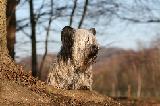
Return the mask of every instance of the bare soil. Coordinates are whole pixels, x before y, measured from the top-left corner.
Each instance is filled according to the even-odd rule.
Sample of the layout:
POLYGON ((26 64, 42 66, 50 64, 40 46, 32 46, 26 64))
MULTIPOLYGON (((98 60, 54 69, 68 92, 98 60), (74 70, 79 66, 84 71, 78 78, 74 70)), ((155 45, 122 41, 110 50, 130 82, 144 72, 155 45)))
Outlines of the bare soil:
POLYGON ((131 98, 125 97, 117 97, 113 98, 114 100, 119 102, 123 105, 128 106, 160 106, 160 102, 158 98, 151 97, 149 98, 138 98, 140 99, 136 98, 133 98, 129 97, 131 98))
POLYGON ((22 68, 18 66, 19 68, 15 71, 7 69, 5 70, 0 70, 0 106, 13 105, 17 106, 17 105, 21 106, 22 105, 26 105, 26 106, 30 105, 35 106, 106 106, 120 106, 121 104, 115 101, 111 98, 106 96, 101 95, 94 91, 76 90, 65 90, 54 88, 51 86, 49 86, 43 82, 31 76, 31 74, 24 71, 23 70, 22 68))

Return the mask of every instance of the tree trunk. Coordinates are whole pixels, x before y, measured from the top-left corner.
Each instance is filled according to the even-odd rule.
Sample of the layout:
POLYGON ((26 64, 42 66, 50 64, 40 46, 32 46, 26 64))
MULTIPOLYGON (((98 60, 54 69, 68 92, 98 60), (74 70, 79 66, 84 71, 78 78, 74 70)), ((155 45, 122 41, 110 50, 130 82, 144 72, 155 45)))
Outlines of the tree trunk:
POLYGON ((84 8, 83 11, 82 16, 79 23, 78 28, 81 28, 82 25, 87 11, 88 4, 88 0, 85 0, 84 8))
POLYGON ((32 35, 31 33, 32 48, 32 74, 35 78, 36 77, 38 73, 37 72, 37 60, 36 45, 36 24, 34 16, 34 9, 33 4, 33 0, 29 0, 30 10, 30 19, 31 27, 31 31, 32 35))
POLYGON ((16 0, 7 0, 7 8, 6 12, 7 18, 7 47, 9 51, 9 55, 14 59, 15 52, 14 51, 15 38, 16 28, 16 13, 15 15, 16 9, 16 0))
POLYGON ((39 79, 43 79, 41 78, 42 76, 41 75, 45 61, 48 51, 48 41, 50 29, 52 21, 53 13, 53 0, 50 1, 51 5, 51 11, 50 9, 51 13, 51 16, 50 16, 48 25, 47 30, 45 44, 45 52, 42 58, 41 65, 40 63, 39 76, 38 74, 39 79))
POLYGON ((0 8, 1 6, 0 11, 0 52, 3 54, 8 54, 7 46, 6 42, 7 44, 6 37, 6 33, 7 35, 6 28, 6 0, 0 0, 0 8))
POLYGON ((9 70, 10 72, 13 71, 17 70, 17 67, 10 57, 8 53, 7 45, 6 34, 7 36, 6 25, 6 0, 0 0, 0 78, 4 76, 2 75, 9 77, 7 73, 9 70))
POLYGON ((79 0, 74 0, 74 5, 72 9, 72 11, 70 17, 70 21, 69 26, 72 26, 73 18, 75 11, 75 10, 77 6, 77 1, 79 0))
POLYGON ((137 95, 138 99, 141 95, 141 90, 142 84, 140 72, 138 72, 138 82, 137 95))

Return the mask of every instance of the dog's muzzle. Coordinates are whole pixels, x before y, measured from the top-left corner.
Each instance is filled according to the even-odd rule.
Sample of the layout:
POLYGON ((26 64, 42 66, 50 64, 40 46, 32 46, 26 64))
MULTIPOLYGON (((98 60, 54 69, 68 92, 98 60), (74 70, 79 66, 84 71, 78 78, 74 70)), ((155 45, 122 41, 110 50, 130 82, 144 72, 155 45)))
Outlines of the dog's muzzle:
POLYGON ((93 56, 97 55, 98 53, 99 47, 96 45, 92 45, 91 48, 90 55, 93 56))
POLYGON ((89 53, 88 57, 94 61, 96 58, 98 53, 99 47, 96 45, 91 45, 90 49, 90 53, 89 53))

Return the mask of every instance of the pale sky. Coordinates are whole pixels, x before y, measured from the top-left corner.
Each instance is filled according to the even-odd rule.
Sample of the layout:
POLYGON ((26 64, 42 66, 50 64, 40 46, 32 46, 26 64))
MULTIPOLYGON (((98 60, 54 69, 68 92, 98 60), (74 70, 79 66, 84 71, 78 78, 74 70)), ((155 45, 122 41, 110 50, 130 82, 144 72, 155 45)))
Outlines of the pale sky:
MULTIPOLYGON (((108 17, 99 17, 99 20, 97 24, 95 24, 95 20, 89 19, 86 18, 85 23, 83 27, 88 29, 92 27, 95 27, 97 32, 97 39, 99 43, 101 46, 112 47, 118 47, 128 49, 137 49, 137 42, 141 41, 144 42, 144 45, 148 46, 149 42, 156 36, 160 36, 160 23, 156 24, 138 24, 128 23, 128 22, 117 19, 113 19, 110 25, 108 25, 108 26, 104 24, 106 22, 107 18, 108 17)), ((52 26, 55 31, 50 31, 49 41, 50 40, 54 40, 58 42, 53 43, 49 43, 48 47, 49 51, 48 50, 49 53, 58 52, 60 48, 61 43, 60 42, 60 36, 61 30, 64 26, 68 25, 68 17, 63 17, 65 18, 58 19, 54 21, 53 20, 52 26)), ((19 31, 16 36, 16 56, 21 57, 23 57, 30 56, 31 52, 31 44, 28 42, 31 40, 19 31), (25 43, 26 42, 27 42, 29 43, 25 43)), ((24 17, 29 17, 29 7, 26 5, 22 7, 20 6, 17 7, 17 19, 26 18, 24 17)), ((37 38, 38 42, 39 40, 44 41, 46 36, 45 37, 46 33, 41 27, 38 27, 37 38)), ((38 54, 43 54, 44 52, 44 44, 42 41, 41 43, 37 43, 37 48, 38 54)), ((35 0, 36 5, 37 7, 35 8, 38 8, 38 5, 42 3, 40 2, 43 0, 35 0)), ((27 32, 30 32, 30 29, 26 29, 27 32)), ((78 19, 77 17, 75 20, 75 24, 78 19)), ((65 2, 66 4, 71 2, 65 2)), ((64 4, 60 4, 58 5, 62 5, 64 4)), ((81 3, 82 0, 80 0, 81 3)), ((67 1, 69 0, 65 0, 67 1)))

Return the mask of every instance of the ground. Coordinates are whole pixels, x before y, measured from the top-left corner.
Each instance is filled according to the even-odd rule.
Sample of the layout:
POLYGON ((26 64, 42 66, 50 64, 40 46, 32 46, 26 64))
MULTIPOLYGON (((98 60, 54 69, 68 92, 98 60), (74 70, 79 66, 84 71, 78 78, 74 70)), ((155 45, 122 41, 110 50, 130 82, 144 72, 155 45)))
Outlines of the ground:
POLYGON ((65 90, 54 88, 51 86, 49 86, 43 82, 42 82, 37 79, 32 77, 30 73, 28 73, 24 72, 22 68, 19 68, 19 69, 15 71, 6 69, 7 70, 0 70, 0 106, 5 106, 9 104, 19 105, 26 104, 24 105, 29 105, 38 106, 41 104, 47 106, 47 105, 50 106, 51 104, 54 106, 60 106, 58 105, 67 106, 71 106, 69 105, 76 106, 105 106, 103 105, 110 106, 120 106, 120 104, 109 97, 101 95, 94 91, 73 90, 65 90))

